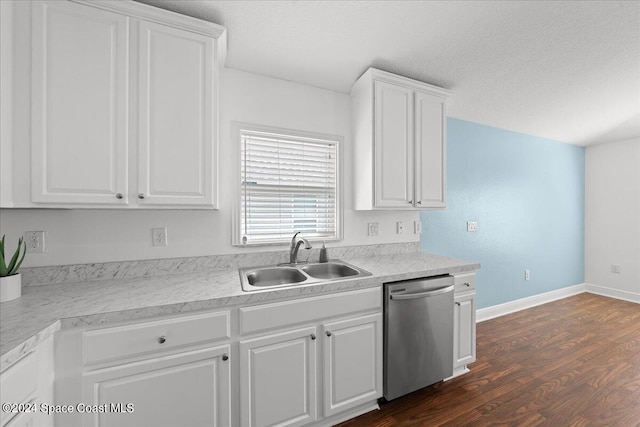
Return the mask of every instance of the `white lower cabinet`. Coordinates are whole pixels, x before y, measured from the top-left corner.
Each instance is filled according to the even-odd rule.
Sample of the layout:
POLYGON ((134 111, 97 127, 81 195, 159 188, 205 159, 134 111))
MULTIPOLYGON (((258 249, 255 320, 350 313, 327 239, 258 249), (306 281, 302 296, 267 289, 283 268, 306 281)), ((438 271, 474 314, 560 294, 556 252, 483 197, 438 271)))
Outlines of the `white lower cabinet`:
POLYGON ((31 426, 46 427, 54 425, 54 417, 41 409, 42 404, 53 404, 54 371, 53 366, 53 337, 49 337, 20 359, 7 367, 0 374, 0 396, 3 404, 13 404, 8 408, 4 407, 0 414, 0 427, 24 427, 31 426))
POLYGON ((271 334, 240 342, 240 425, 245 426, 295 426, 304 425, 324 417, 328 417, 369 402, 375 402, 382 394, 382 312, 295 330, 271 334), (316 393, 323 398, 323 413, 318 415, 316 393), (318 371, 322 367, 322 374, 318 377, 318 371), (316 356, 320 361, 316 367, 316 356))
POLYGON ((105 327, 63 330, 57 335, 56 354, 56 405, 72 405, 74 410, 66 413, 56 413, 55 425, 69 427, 99 427, 232 426, 231 383, 234 351, 231 340, 231 310, 218 310, 186 315, 166 317, 105 327))
POLYGON ((198 350, 105 368, 85 373, 82 377, 83 403, 90 406, 97 405, 98 408, 104 408, 104 412, 84 412, 83 417, 83 426, 90 426, 153 427, 186 425, 193 426, 227 426, 231 425, 230 414, 230 365, 229 361, 230 345, 222 346, 198 350))
POLYGON ((315 326, 287 332, 271 334, 240 342, 240 391, 241 395, 240 410, 240 425, 245 426, 299 426, 317 420, 316 393, 316 351, 317 335, 315 326))
POLYGON ((324 416, 332 415, 375 399, 381 395, 382 391, 382 335, 382 314, 379 313, 347 320, 323 324, 324 354, 323 366, 324 372, 324 416))
POLYGON ((454 377, 462 374, 468 371, 467 365, 476 361, 476 325, 475 286, 473 274, 468 274, 455 277, 456 285, 456 289, 465 290, 462 292, 455 292, 454 301, 454 377))
POLYGON ((382 396, 382 290, 378 287, 368 289, 332 294, 255 306, 240 309, 240 329, 248 336, 240 341, 240 425, 244 427, 275 426, 294 426, 310 424, 329 425, 345 420, 375 407, 378 398, 382 396))
MULTIPOLYGON (((11 403, 17 405, 28 405, 34 400, 37 393, 36 364, 35 356, 30 354, 8 368, 0 374, 0 388, 2 391, 2 403, 11 403)), ((0 425, 4 426, 26 426, 33 425, 35 413, 31 411, 20 413, 17 406, 7 411, 4 407, 0 415, 0 425)), ((28 406, 29 410, 32 408, 28 406)))
MULTIPOLYGON (((99 327, 69 329, 58 332, 56 348, 56 405, 83 404, 98 411, 56 414, 56 425, 70 427, 153 426, 236 426, 247 427, 270 426, 332 425, 377 408, 377 399, 382 396, 382 292, 381 285, 369 288, 252 305, 237 305, 220 309, 99 327)), ((24 401, 32 395, 28 389, 18 398, 24 401)))
POLYGON ((368 402, 375 402, 382 394, 382 313, 376 313, 307 327, 290 331, 270 334, 240 342, 240 357, 241 425, 254 427, 263 426, 295 426, 304 425, 325 417, 332 416, 368 402), (316 393, 323 398, 323 413, 318 415, 316 393), (323 373, 318 376, 320 367, 323 373))

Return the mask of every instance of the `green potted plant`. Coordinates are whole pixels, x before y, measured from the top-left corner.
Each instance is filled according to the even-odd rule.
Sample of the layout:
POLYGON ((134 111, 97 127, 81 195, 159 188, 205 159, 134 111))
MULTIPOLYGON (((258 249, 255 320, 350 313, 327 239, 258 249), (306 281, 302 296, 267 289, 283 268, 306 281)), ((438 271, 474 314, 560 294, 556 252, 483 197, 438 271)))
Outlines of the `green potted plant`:
POLYGON ((22 237, 19 239, 18 246, 12 256, 8 264, 6 263, 5 250, 5 237, 4 234, 0 242, 0 303, 3 302, 15 299, 21 296, 21 276, 18 270, 26 254, 26 243, 24 243, 22 237))

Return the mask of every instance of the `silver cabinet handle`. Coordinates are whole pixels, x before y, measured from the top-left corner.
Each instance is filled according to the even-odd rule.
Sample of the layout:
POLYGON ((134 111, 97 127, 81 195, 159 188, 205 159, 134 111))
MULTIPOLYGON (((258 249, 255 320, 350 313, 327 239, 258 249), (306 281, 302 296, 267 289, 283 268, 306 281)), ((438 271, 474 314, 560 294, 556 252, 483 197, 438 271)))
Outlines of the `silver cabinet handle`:
POLYGON ((226 353, 225 352, 222 356, 222 360, 225 361, 227 361, 229 358, 228 354, 226 353))
POLYGON ((166 341, 166 337, 167 336, 164 335, 160 336, 157 340, 159 344, 164 344, 166 341))
POLYGON ((326 331, 326 333, 327 337, 331 337, 332 336, 332 332, 330 331, 326 331))
POLYGON ((118 199, 123 199, 124 195, 122 193, 118 193, 114 196, 118 199))
POLYGON ((416 204, 420 205, 422 202, 421 201, 417 201, 416 204))
POLYGON ((425 292, 414 293, 400 294, 393 294, 389 296, 391 300, 400 300, 413 299, 423 297, 429 297, 438 295, 453 291, 454 287, 453 285, 445 287, 425 292))
POLYGON ((456 301, 455 303, 458 307, 459 305, 460 307, 461 303, 456 301))
POLYGON ((316 335, 312 333, 310 336, 311 339, 314 340, 316 339, 316 335))
POLYGON ((413 205, 411 204, 413 204, 413 200, 409 200, 408 203, 409 204, 413 205))
POLYGON ((139 199, 143 199, 145 198, 145 194, 143 193, 139 193, 138 196, 139 199))
POLYGON ((470 283, 466 282, 465 281, 464 286, 469 287, 471 286, 470 283))

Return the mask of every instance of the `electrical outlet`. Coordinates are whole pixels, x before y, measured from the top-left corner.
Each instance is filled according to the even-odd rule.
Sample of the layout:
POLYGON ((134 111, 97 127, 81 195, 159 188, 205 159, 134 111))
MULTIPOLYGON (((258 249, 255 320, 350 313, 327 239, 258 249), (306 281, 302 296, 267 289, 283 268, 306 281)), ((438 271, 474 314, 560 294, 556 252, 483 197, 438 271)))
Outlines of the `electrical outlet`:
POLYGON ((28 231, 24 233, 24 239, 26 246, 26 252, 33 253, 45 253, 45 231, 28 231))
POLYGON ((528 280, 526 281, 530 280, 530 270, 525 270, 525 280, 528 280))
POLYGON ((405 229, 404 228, 404 223, 402 221, 398 221, 400 222, 397 222, 397 234, 404 234, 405 229))
POLYGON ((477 231, 477 222, 473 221, 468 221, 467 224, 467 231, 469 232, 473 232, 477 231))
POLYGON ((368 236, 378 236, 379 234, 379 223, 377 222, 373 222, 375 223, 368 223, 368 236))
POLYGON ((612 264, 610 268, 612 273, 620 274, 620 265, 612 264))
POLYGON ((167 237, 167 232, 166 228, 153 228, 152 231, 152 243, 154 247, 164 246, 168 246, 167 237))
POLYGON ((419 221, 414 221, 414 234, 421 234, 422 230, 422 226, 421 221, 417 220, 419 221))

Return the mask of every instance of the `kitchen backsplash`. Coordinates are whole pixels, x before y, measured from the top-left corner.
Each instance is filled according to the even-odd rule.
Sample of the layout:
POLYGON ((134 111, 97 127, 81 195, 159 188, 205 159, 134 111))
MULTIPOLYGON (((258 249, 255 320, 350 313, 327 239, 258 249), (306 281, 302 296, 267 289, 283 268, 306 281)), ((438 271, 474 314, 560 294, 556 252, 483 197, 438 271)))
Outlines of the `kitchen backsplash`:
MULTIPOLYGON (((242 267, 253 266, 271 265, 288 262, 289 251, 275 251, 273 252, 264 252, 179 258, 68 265, 25 268, 21 269, 23 285, 40 285, 66 283, 78 283, 91 281, 159 276, 173 274, 182 274, 214 269, 233 269, 242 267)), ((329 259, 356 258, 380 255, 419 252, 419 242, 401 243, 337 247, 327 247, 329 259)), ((300 250, 298 260, 303 261, 318 261, 320 248, 315 248, 310 250, 300 250)))

